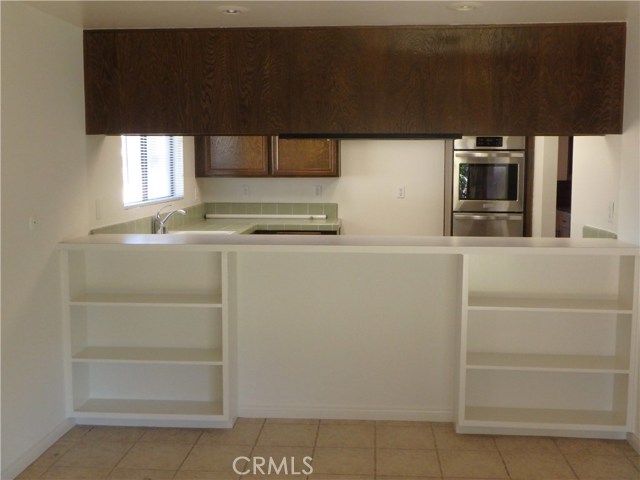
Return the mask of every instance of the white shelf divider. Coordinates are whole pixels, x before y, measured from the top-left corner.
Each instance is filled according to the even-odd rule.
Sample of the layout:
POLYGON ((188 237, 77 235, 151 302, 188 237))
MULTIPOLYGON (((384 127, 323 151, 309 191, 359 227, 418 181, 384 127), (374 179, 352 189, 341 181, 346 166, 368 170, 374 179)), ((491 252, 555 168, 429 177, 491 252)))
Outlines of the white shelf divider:
POLYGON ((222 365, 222 354, 220 349, 182 348, 151 348, 129 347, 99 347, 93 346, 85 348, 71 357, 73 362, 110 363, 148 363, 155 364, 159 363, 174 364, 207 365, 222 365))
POLYGON ((626 424, 625 413, 610 411, 553 409, 482 407, 467 406, 465 410, 465 420, 469 421, 469 426, 476 426, 484 423, 488 426, 517 425, 524 428, 529 426, 554 428, 578 428, 586 430, 593 430, 599 428, 611 429, 613 427, 624 428, 626 424))
POLYGON ((139 294, 117 293, 84 293, 75 297, 70 301, 70 305, 95 306, 135 306, 148 307, 152 306, 167 307, 211 307, 218 308, 222 307, 222 295, 191 294, 178 294, 172 293, 162 294, 139 294))
POLYGON ((604 373, 629 374, 629 358, 613 356, 579 355, 533 354, 490 353, 468 352, 467 357, 467 369, 497 370, 540 371, 567 372, 604 373))
POLYGON ((79 417, 101 417, 161 419, 169 419, 173 417, 179 419, 190 419, 200 417, 223 416, 223 407, 221 402, 197 401, 144 400, 136 399, 104 399, 92 398, 74 409, 74 414, 79 417))
POLYGON ((558 311, 580 313, 597 313, 628 314, 632 313, 632 308, 615 299, 573 298, 534 297, 514 296, 510 296, 471 294, 469 300, 469 310, 497 310, 520 311, 558 311))

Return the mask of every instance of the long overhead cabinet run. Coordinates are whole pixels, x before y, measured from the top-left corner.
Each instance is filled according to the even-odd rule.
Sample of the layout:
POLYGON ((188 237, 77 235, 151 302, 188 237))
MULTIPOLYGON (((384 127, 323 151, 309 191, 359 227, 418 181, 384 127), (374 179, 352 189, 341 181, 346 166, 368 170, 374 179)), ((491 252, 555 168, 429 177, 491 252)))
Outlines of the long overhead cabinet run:
POLYGON ((289 28, 132 30, 96 30, 84 32, 86 133, 100 134, 276 135, 281 134, 452 134, 552 135, 613 134, 622 132, 626 24, 622 23, 493 26, 289 28))

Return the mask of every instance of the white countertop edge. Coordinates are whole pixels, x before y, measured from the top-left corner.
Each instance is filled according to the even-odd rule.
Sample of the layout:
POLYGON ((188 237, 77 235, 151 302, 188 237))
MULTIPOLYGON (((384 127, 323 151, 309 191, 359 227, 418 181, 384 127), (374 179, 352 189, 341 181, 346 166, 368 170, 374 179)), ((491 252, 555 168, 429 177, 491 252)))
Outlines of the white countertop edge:
POLYGON ((533 253, 554 254, 592 254, 639 255, 640 250, 639 246, 613 239, 572 239, 540 238, 395 236, 364 236, 342 235, 333 236, 283 235, 210 235, 181 233, 176 235, 128 234, 99 234, 70 239, 59 244, 59 248, 66 250, 93 248, 103 249, 140 247, 146 249, 170 249, 187 247, 191 250, 233 251, 242 252, 259 251, 304 252, 383 253, 439 253, 443 254, 490 253, 529 254, 533 253))

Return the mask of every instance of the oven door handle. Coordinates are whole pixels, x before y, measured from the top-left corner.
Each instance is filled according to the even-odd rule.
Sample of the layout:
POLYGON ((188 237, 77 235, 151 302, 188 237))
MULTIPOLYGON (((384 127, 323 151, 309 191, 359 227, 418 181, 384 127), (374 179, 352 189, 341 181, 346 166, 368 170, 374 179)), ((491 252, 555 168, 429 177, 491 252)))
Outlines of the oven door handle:
POLYGON ((524 158, 524 152, 462 152, 456 151, 454 155, 455 157, 466 158, 520 158, 524 158))
POLYGON ((517 221, 522 220, 522 215, 506 214, 466 214, 454 213, 454 217, 459 219, 472 220, 479 220, 483 221, 496 220, 517 221))

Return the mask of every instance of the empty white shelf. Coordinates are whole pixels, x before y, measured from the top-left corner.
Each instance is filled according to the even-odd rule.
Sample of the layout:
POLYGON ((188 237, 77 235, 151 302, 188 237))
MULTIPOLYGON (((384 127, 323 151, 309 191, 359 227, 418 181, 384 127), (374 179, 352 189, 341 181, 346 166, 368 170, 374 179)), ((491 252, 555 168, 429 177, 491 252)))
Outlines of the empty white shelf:
POLYGON ((206 307, 222 307, 221 295, 193 294, 166 294, 162 293, 154 294, 103 293, 85 293, 75 296, 70 302, 71 305, 83 305, 122 306, 151 306, 206 307))
POLYGON ((157 417, 168 418, 174 417, 213 416, 223 415, 222 402, 205 401, 148 400, 128 399, 104 399, 94 398, 87 401, 74 409, 74 415, 81 417, 94 417, 99 416, 108 417, 112 416, 120 418, 127 415, 137 418, 153 418, 157 417))
POLYGON ((476 369, 512 370, 541 371, 572 372, 619 373, 625 374, 629 373, 629 359, 624 357, 587 355, 579 355, 529 354, 488 353, 468 352, 467 357, 467 369, 476 369))
POLYGON ((220 349, 180 348, 151 348, 129 347, 100 347, 92 346, 84 349, 72 356, 72 362, 148 363, 156 364, 160 363, 175 364, 206 365, 222 365, 222 354, 220 349))
POLYGON ((594 429, 594 427, 618 427, 623 428, 626 424, 626 417, 623 412, 609 411, 550 409, 511 408, 491 407, 480 407, 468 406, 465 410, 465 419, 468 425, 479 424, 486 421, 492 425, 501 424, 516 424, 523 427, 530 425, 541 426, 546 425, 550 428, 556 428, 566 425, 575 428, 594 429))
POLYGON ((500 310, 523 311, 561 311, 581 313, 597 312, 602 313, 627 314, 632 313, 632 309, 628 306, 615 299, 571 298, 536 297, 526 297, 487 295, 480 295, 476 294, 469 297, 469 310, 500 310))

